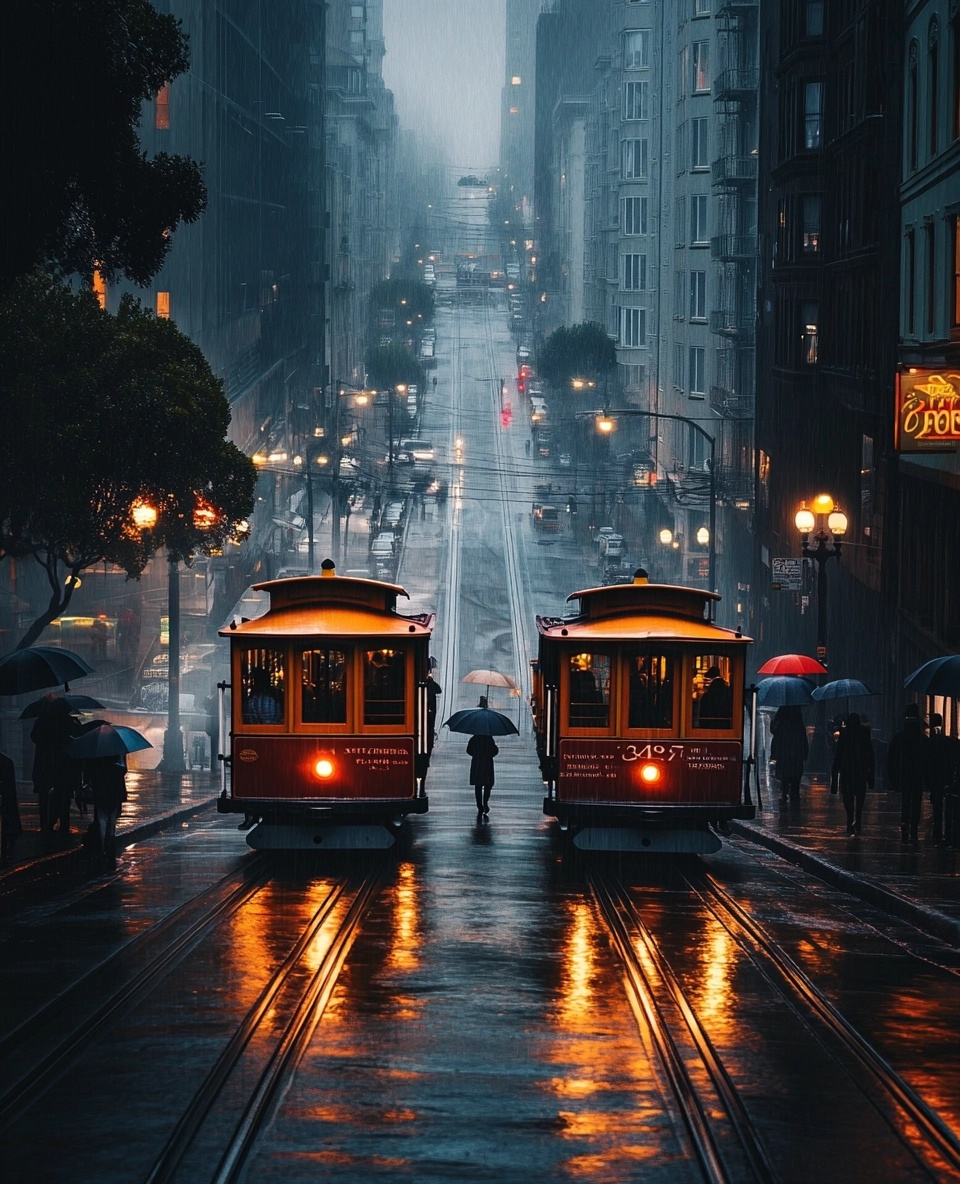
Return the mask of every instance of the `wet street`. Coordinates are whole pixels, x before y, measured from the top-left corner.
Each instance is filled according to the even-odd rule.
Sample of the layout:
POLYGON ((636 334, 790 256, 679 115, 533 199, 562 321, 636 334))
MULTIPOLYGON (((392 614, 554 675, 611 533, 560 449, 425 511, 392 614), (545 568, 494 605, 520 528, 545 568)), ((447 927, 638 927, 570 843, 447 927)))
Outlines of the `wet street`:
MULTIPOLYGON (((736 833, 712 857, 653 858, 575 855, 541 814, 543 793, 525 701, 492 689, 491 705, 519 722, 520 736, 501 739, 489 819, 478 819, 467 777, 466 737, 441 729, 428 779, 429 814, 409 820, 397 848, 385 856, 265 857, 248 850, 233 818, 206 813, 129 848, 119 874, 25 906, 0 925, 0 1157, 6 1179, 37 1182, 224 1181, 664 1181, 906 1182, 960 1179, 960 952, 824 883, 736 833)), ((478 688, 460 681, 473 668, 501 669, 528 693, 536 614, 560 615, 566 596, 597 577, 569 528, 544 545, 530 522, 532 487, 545 476, 563 486, 564 472, 527 454, 528 416, 518 395, 511 426, 501 426, 501 379, 513 384, 515 348, 502 292, 478 303, 442 306, 437 313, 438 379, 423 417, 451 486, 448 503, 409 525, 398 577, 412 598, 401 611, 435 611, 440 717, 475 704, 478 688)))

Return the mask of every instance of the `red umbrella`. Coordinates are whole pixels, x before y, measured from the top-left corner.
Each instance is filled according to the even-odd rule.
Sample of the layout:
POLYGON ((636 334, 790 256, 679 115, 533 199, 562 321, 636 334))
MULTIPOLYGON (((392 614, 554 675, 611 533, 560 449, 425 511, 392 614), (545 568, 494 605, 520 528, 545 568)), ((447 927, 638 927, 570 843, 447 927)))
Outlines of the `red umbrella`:
POLYGON ((758 670, 759 675, 800 675, 823 674, 827 672, 825 666, 817 660, 804 655, 794 654, 787 654, 773 657, 765 662, 758 670))

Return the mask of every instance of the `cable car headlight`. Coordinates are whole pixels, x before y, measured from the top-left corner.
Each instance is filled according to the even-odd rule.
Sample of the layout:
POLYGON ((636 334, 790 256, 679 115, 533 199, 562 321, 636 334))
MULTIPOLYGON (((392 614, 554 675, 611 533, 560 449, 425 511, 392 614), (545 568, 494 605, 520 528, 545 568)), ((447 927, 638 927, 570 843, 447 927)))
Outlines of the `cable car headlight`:
POLYGON ((317 759, 313 767, 314 775, 320 780, 327 780, 333 776, 336 771, 336 767, 332 759, 328 756, 324 756, 317 759))
POLYGON ((649 762, 644 764, 640 767, 639 774, 640 780, 644 785, 653 786, 658 784, 662 778, 662 769, 660 765, 656 763, 649 762))

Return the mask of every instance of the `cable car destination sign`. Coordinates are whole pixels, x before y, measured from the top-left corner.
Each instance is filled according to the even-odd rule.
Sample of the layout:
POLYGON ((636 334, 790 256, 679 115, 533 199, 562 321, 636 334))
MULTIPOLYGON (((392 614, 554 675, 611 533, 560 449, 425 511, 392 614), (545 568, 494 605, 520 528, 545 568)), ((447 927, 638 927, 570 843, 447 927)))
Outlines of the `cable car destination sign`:
POLYGON ((897 375, 896 394, 897 409, 896 448, 901 452, 911 453, 937 451, 954 451, 960 441, 960 373, 941 373, 926 369, 913 368, 897 375))

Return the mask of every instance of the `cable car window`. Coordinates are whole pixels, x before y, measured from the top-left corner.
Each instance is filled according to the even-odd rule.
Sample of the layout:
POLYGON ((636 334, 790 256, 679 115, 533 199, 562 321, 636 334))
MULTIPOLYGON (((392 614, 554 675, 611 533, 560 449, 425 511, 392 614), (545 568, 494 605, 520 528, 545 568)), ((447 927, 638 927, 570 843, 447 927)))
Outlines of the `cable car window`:
POLYGON ((587 652, 570 655, 569 663, 568 723, 570 727, 601 728, 609 726, 610 659, 608 655, 587 652))
POLYGON ((251 649, 240 652, 240 674, 243 691, 242 720, 244 724, 267 725, 282 725, 284 720, 284 706, 283 651, 274 649, 251 649))
POLYGON ((692 682, 693 704, 693 727, 701 729, 729 729, 732 725, 733 708, 730 681, 730 663, 728 658, 715 655, 698 655, 695 659, 695 670, 692 682))
POLYGON ((302 653, 302 722, 307 723, 346 723, 347 705, 347 654, 339 648, 308 649, 302 653))
POLYGON ((673 728, 673 715, 674 656, 663 654, 639 653, 635 651, 626 651, 629 681, 628 692, 628 728, 673 728))
POLYGON ((405 650, 378 649, 364 652, 364 723, 368 725, 404 724, 406 719, 406 705, 405 650))

